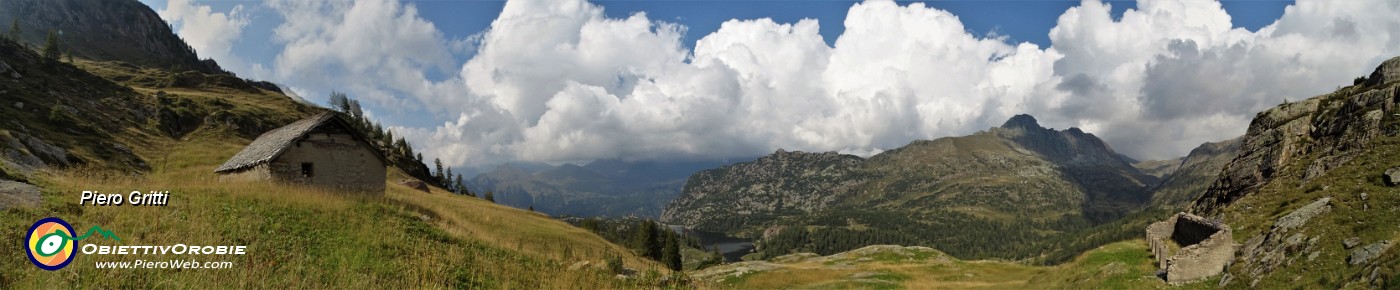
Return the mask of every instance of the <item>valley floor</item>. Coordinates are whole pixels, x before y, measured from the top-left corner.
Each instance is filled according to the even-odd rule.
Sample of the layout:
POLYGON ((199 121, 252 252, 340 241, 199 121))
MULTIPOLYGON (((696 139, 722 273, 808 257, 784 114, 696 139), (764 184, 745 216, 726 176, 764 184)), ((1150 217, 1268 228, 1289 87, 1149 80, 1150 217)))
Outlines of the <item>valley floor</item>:
MULTIPOLYGON (((1016 289, 1161 289, 1170 287, 1155 276, 1156 268, 1143 239, 1110 244, 1085 253, 1072 262, 1056 266, 1032 266, 1006 261, 962 261, 928 247, 872 246, 829 256, 818 256, 814 254, 796 254, 778 257, 769 261, 755 261, 735 263, 705 269, 690 275, 704 283, 720 288, 745 289, 1016 289)), ((1180 287, 1185 289, 1212 288, 1214 281, 1208 280, 1180 287)))

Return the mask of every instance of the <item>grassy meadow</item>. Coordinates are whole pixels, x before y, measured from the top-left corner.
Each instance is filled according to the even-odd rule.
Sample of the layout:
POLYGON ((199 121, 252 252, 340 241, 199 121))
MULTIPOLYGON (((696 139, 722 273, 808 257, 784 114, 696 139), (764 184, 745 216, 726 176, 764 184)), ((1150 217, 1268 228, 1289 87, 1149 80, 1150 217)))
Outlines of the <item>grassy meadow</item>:
POLYGON ((603 288, 649 288, 669 271, 593 234, 539 214, 501 206, 475 198, 449 194, 437 187, 426 193, 395 184, 403 174, 391 169, 388 189, 383 197, 366 197, 305 187, 264 183, 220 183, 212 169, 247 143, 220 133, 199 131, 181 141, 161 141, 140 154, 152 161, 152 172, 144 175, 81 168, 44 172, 34 181, 43 187, 43 205, 38 208, 15 208, 0 212, 0 232, 10 241, 22 240, 28 227, 38 219, 52 215, 64 219, 80 232, 96 225, 113 232, 121 241, 92 237, 79 244, 116 245, 247 245, 247 255, 78 255, 68 267, 50 272, 31 266, 18 242, 7 255, 0 255, 0 288, 268 288, 292 286, 311 288, 501 288, 513 289, 603 288), (81 190, 126 194, 132 191, 171 191, 168 207, 78 205, 81 190), (234 262, 231 269, 97 269, 94 262, 174 259, 234 262), (638 270, 637 278, 622 281, 605 268, 605 258, 620 254, 627 268, 638 270))
MULTIPOLYGON (((810 255, 793 255, 775 258, 771 261, 738 263, 719 266, 693 273, 698 280, 716 288, 731 289, 1163 289, 1172 288, 1155 276, 1156 271, 1155 260, 1150 256, 1145 241, 1139 239, 1114 243, 1086 252, 1070 262, 1055 266, 1032 266, 1017 262, 985 260, 973 261, 958 260, 939 251, 926 248, 883 249, 870 247, 825 257, 810 255)), ((1197 289, 1214 288, 1215 281, 1203 281, 1176 287, 1182 289, 1197 289)))

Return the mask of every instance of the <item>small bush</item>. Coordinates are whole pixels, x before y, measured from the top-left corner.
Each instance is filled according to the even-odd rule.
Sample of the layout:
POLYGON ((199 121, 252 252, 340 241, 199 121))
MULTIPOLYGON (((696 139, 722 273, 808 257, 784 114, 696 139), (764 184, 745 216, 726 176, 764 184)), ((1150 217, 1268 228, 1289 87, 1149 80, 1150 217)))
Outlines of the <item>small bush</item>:
POLYGON ((622 258, 620 255, 609 255, 607 259, 607 267, 610 272, 614 274, 624 274, 624 268, 622 258))

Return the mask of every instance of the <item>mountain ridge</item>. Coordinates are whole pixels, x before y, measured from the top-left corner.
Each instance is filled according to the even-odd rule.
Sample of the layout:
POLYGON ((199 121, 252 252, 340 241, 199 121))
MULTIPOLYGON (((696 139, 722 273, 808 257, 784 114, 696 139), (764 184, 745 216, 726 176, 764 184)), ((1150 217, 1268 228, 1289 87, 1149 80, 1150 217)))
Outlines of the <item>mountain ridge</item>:
POLYGON ((770 243, 768 249, 780 254, 788 248, 825 254, 873 243, 894 243, 935 247, 960 257, 1012 257, 1032 252, 1039 237, 1083 228, 1117 219, 1146 205, 1151 194, 1147 190, 1158 178, 1141 173, 1124 157, 1095 136, 1075 128, 1057 130, 1041 127, 1031 115, 1016 115, 1002 126, 965 136, 918 141, 866 158, 829 152, 815 153, 779 151, 754 161, 699 172, 687 181, 683 194, 666 207, 661 221, 706 231, 723 232, 765 240, 798 239, 804 241, 770 243), (869 241, 853 243, 819 239, 838 239, 862 231, 869 241), (1007 243, 975 250, 972 245, 1002 237, 1007 243), (976 224, 989 226, 984 233, 968 233, 959 229, 976 224), (812 243, 841 243, 845 246, 814 249, 812 243), (819 230, 803 233, 803 226, 819 230))

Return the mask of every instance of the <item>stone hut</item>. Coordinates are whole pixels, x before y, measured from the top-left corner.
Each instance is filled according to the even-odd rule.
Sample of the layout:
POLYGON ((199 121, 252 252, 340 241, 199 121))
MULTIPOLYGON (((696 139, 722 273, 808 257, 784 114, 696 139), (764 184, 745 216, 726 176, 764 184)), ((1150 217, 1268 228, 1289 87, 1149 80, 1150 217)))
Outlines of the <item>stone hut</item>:
POLYGON ((333 112, 325 112, 309 118, 266 132, 215 170, 220 175, 220 180, 266 180, 383 195, 385 188, 387 161, 382 153, 346 121, 333 112))
POLYGON ((1201 280, 1222 273, 1234 257, 1236 246, 1233 240, 1231 228, 1223 223, 1183 212, 1177 214, 1166 220, 1150 224, 1146 230, 1146 237, 1153 255, 1157 261, 1164 279, 1170 284, 1177 285, 1201 280))

